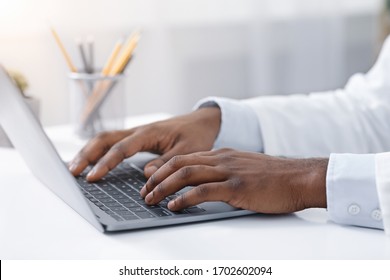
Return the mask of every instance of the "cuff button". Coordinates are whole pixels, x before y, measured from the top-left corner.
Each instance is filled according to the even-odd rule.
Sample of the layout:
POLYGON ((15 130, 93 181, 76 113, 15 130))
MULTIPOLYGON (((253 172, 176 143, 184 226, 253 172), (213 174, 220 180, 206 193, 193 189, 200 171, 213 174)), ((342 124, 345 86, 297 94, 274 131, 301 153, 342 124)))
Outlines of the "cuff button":
POLYGON ((361 209, 360 209, 359 205, 355 204, 351 204, 348 208, 348 212, 349 214, 354 216, 358 214, 359 214, 361 209))
POLYGON ((371 218, 377 221, 381 221, 382 219, 382 215, 380 210, 378 209, 374 210, 371 213, 371 218))

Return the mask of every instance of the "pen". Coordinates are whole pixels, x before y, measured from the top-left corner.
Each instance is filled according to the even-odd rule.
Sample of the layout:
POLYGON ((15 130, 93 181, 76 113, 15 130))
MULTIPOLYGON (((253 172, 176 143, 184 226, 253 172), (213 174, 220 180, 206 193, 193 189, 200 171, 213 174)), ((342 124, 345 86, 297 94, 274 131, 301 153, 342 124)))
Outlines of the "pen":
POLYGON ((93 73, 94 71, 94 38, 91 36, 90 35, 87 39, 87 43, 89 55, 89 57, 87 73, 93 73))
POLYGON ((76 42, 77 45, 80 53, 80 55, 82 59, 83 64, 85 72, 89 73, 89 66, 87 61, 86 56, 84 49, 84 47, 80 39, 77 39, 76 42))

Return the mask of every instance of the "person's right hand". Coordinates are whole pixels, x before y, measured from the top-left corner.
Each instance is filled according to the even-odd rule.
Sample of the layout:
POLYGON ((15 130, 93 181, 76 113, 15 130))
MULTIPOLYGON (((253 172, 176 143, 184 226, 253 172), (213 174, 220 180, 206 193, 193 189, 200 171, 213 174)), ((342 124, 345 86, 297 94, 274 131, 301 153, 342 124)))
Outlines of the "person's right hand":
POLYGON ((161 156, 151 161, 146 165, 144 170, 145 176, 149 178, 152 174, 173 156, 187 154, 202 151, 207 151, 211 149, 220 129, 221 117, 220 108, 202 108, 189 114, 142 126, 127 130, 104 132, 91 139, 69 164, 69 169, 73 175, 78 176, 88 165, 94 165, 93 169, 88 173, 87 178, 90 181, 95 181, 100 179, 126 158, 130 157, 138 152, 145 151, 155 153, 161 156))

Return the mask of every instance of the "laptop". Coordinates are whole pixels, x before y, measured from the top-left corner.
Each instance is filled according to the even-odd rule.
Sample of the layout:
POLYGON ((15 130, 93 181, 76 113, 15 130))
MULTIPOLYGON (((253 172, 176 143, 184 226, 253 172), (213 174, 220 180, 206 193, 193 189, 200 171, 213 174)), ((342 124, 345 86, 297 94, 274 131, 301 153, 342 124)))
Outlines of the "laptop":
MULTIPOLYGON (((139 191, 146 181, 141 166, 130 159, 125 161, 98 182, 90 183, 85 179, 85 173, 80 176, 75 177, 70 173, 42 128, 39 122, 24 101, 19 91, 4 69, 0 65, 0 124, 35 176, 48 188, 97 229, 102 232, 112 232, 181 224, 205 221, 247 215, 254 212, 234 208, 222 202, 208 202, 177 212, 173 212, 167 209, 167 202, 175 196, 168 197, 158 205, 148 206, 140 196, 139 191)), ((178 193, 188 191, 188 186, 178 193)))

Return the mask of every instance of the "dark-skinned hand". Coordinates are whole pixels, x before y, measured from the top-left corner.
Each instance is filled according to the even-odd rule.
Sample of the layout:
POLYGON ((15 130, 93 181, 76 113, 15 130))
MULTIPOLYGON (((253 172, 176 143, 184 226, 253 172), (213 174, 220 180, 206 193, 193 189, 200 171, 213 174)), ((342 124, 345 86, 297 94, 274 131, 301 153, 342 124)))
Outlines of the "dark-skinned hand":
POLYGON ((127 130, 107 132, 102 133, 91 139, 69 164, 69 169, 73 175, 78 176, 88 165, 94 165, 94 167, 89 173, 87 177, 88 181, 96 181, 100 179, 126 158, 130 157, 138 152, 145 151, 161 154, 158 158, 148 163, 144 170, 146 178, 150 176, 167 161, 175 155, 187 154, 200 151, 206 151, 211 149, 220 129, 221 115, 220 108, 212 108, 203 108, 195 111, 189 114, 142 126, 127 130))
POLYGON ((243 152, 227 149, 213 151, 201 152, 179 156, 175 156, 155 172, 149 179, 141 191, 141 195, 148 204, 156 204, 168 196, 187 186, 194 186, 191 190, 182 194, 168 203, 168 208, 174 212, 206 201, 223 201, 235 207, 262 213, 289 213, 312 207, 326 207, 326 199, 325 182, 328 159, 288 159, 268 156, 263 154, 243 152))

